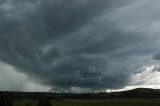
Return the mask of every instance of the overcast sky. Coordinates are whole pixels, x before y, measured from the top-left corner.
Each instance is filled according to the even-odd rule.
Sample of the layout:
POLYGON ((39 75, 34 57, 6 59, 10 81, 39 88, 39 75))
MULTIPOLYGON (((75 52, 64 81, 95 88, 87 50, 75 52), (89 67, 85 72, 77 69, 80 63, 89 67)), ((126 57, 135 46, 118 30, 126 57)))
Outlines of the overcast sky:
POLYGON ((160 0, 0 0, 0 90, 23 91, 42 91, 65 92, 93 92, 111 90, 117 90, 140 87, 160 88, 160 10, 160 0))

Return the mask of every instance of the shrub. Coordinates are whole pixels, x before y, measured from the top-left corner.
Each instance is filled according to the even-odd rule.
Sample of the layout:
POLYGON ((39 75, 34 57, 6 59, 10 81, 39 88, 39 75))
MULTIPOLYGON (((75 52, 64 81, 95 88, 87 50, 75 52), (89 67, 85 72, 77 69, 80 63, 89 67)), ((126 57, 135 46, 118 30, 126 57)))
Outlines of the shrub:
POLYGON ((26 106, 32 106, 32 103, 29 102, 24 105, 26 106))
POLYGON ((38 105, 36 106, 52 106, 51 102, 47 100, 43 99, 41 99, 38 103, 38 105))

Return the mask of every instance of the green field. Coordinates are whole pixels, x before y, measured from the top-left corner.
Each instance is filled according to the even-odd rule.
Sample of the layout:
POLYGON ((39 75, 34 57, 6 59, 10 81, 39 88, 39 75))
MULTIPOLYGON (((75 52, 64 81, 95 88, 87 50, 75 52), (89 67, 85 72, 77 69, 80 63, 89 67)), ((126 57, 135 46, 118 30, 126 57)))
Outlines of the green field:
MULTIPOLYGON (((73 100, 65 100, 62 102, 58 102, 54 100, 52 102, 53 106, 160 106, 160 102, 157 98, 157 100, 153 99, 127 99, 107 100, 108 99, 102 100, 75 100, 71 99, 73 100)), ((36 105, 38 101, 28 100, 17 100, 14 104, 14 106, 25 106, 25 104, 29 102, 32 103, 32 106, 38 106, 36 105)))

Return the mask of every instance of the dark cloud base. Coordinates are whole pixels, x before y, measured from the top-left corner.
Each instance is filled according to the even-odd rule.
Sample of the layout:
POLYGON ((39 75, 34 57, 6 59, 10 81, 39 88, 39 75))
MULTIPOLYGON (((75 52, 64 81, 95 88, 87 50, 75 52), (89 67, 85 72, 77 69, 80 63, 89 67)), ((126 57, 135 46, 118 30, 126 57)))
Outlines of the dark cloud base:
POLYGON ((146 47, 146 42, 150 45, 151 40, 146 40, 144 36, 140 36, 144 32, 128 32, 119 27, 117 23, 113 21, 109 14, 117 9, 130 3, 132 1, 122 0, 118 1, 112 0, 82 0, 78 1, 72 0, 34 0, 36 1, 28 0, 8 0, 10 1, 1 0, 0 7, 0 60, 12 65, 16 67, 18 71, 20 71, 34 78, 37 82, 54 87, 53 90, 68 90, 73 87, 89 88, 94 91, 97 90, 104 90, 107 88, 121 88, 127 85, 129 77, 134 73, 136 73, 143 60, 140 60, 141 56, 145 56, 151 52, 146 47), (104 20, 103 17, 107 17, 104 20))

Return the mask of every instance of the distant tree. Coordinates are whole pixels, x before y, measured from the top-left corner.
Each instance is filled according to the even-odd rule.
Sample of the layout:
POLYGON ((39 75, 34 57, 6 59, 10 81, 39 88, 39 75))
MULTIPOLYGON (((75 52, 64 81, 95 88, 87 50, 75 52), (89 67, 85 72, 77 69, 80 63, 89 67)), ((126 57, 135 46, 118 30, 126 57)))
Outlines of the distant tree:
POLYGON ((2 96, 1 101, 2 99, 2 103, 3 105, 1 106, 13 106, 14 102, 14 99, 12 95, 8 92, 4 92, 4 94, 2 96))
POLYGON ((61 97, 57 97, 54 99, 58 102, 63 102, 63 98, 61 97))

